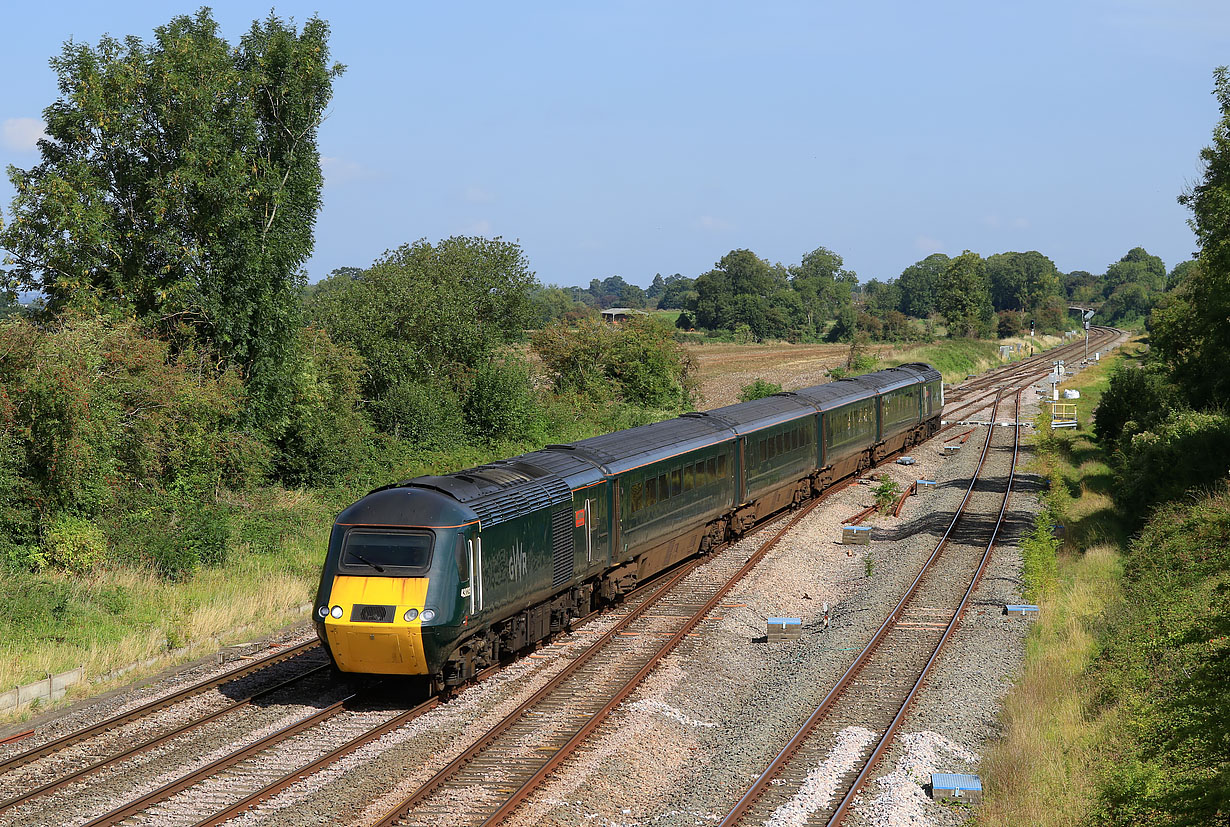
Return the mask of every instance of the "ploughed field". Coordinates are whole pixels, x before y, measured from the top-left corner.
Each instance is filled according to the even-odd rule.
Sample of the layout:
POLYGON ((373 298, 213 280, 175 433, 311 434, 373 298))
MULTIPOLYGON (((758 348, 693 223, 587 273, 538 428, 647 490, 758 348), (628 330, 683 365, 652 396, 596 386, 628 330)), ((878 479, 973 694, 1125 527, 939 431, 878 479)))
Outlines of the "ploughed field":
MULTIPOLYGON (((737 344, 707 341, 704 345, 690 344, 686 349, 697 362, 701 393, 703 397, 702 410, 737 403, 741 388, 759 378, 780 385, 786 390, 817 385, 828 381, 827 372, 830 368, 844 366, 849 352, 849 345, 843 343, 798 345, 779 342, 763 344, 737 344)), ((891 348, 885 344, 867 348, 869 353, 877 354, 886 352, 891 348)))

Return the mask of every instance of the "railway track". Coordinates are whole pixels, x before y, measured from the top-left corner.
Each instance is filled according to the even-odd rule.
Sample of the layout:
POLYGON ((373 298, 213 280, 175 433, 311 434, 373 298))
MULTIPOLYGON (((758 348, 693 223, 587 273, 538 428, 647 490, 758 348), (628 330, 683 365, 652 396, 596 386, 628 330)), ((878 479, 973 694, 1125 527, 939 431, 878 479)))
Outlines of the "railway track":
MULTIPOLYGON (((878 759, 887 748, 946 643, 955 630, 994 548, 1010 497, 1019 446, 1019 426, 1008 429, 989 428, 978 465, 965 496, 949 526, 913 583, 861 652, 807 720, 723 820, 722 827, 790 819, 790 823, 839 825, 878 759), (832 755, 857 755, 847 766, 832 763, 832 755), (989 465, 1005 465, 1000 475, 988 476, 989 465)), ((1018 417, 1023 389, 1014 392, 1018 417)), ((997 414, 1003 391, 995 401, 992 418, 997 414)))
POLYGON ((770 549, 823 498, 814 499, 798 511, 747 559, 727 548, 707 561, 694 559, 675 571, 657 590, 563 671, 376 823, 379 827, 402 825, 496 824, 511 814, 640 684, 650 671, 715 610, 728 592, 763 559, 770 549))
POLYGON ((325 661, 317 643, 313 641, 279 651, 241 667, 210 678, 46 742, 0 761, 0 815, 38 798, 76 784, 111 765, 141 755, 172 739, 231 714, 245 709, 282 690, 325 671, 325 661))

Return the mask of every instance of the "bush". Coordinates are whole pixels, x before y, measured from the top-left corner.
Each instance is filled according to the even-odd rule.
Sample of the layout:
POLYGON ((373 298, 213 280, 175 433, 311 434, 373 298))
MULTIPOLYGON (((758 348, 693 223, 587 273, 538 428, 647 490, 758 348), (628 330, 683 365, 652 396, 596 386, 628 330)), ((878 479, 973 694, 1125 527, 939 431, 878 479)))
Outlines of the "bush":
POLYGON ((407 441, 420 449, 445 450, 455 447, 463 440, 465 433, 465 422, 461 403, 451 386, 444 383, 430 383, 403 382, 392 386, 372 406, 373 418, 378 429, 389 436, 407 441))
POLYGON ((1113 737, 1103 749, 1111 749, 1097 809, 1092 814, 1091 825, 1223 825, 1230 808, 1230 695, 1224 689, 1230 681, 1230 496, 1223 490, 1193 503, 1171 504, 1160 508, 1128 550, 1124 563, 1122 600, 1107 629, 1097 667, 1101 703, 1115 709, 1113 737))
POLYGON ((1163 369, 1151 366, 1139 367, 1121 362, 1116 367, 1093 415, 1094 433, 1099 442, 1111 449, 1140 432, 1152 429, 1182 406, 1177 390, 1169 381, 1163 369))
POLYGON ((522 361, 510 359, 502 362, 492 361, 480 366, 471 375, 464 401, 464 417, 470 433, 477 440, 490 443, 500 440, 524 440, 543 425, 541 408, 532 387, 528 366, 522 361))
POLYGON ((672 327, 656 319, 630 319, 617 326, 596 322, 583 322, 574 331, 557 324, 536 332, 532 340, 533 349, 542 360, 557 393, 577 393, 595 400, 621 399, 633 405, 651 408, 677 410, 692 405, 697 387, 694 362, 680 344, 674 340, 672 327))
POLYGON ((52 519, 45 532, 44 546, 47 562, 75 574, 89 574, 103 562, 107 551, 107 539, 103 531, 87 520, 68 514, 59 514, 52 519))
POLYGON ((754 382, 745 385, 741 388, 738 399, 742 402, 747 402, 763 398, 782 392, 782 386, 778 384, 770 382, 758 377, 754 382))
POLYGON ((278 439, 274 467, 279 478, 293 485, 325 485, 337 482, 348 474, 355 466, 364 464, 372 448, 372 427, 359 411, 361 378, 366 367, 362 359, 350 346, 335 344, 324 331, 312 328, 301 331, 297 368, 293 371, 294 391, 286 427, 278 439))
POLYGON ((1225 479, 1230 470, 1230 417, 1223 413, 1181 411, 1173 413, 1153 430, 1135 434, 1123 449, 1120 458, 1118 498, 1126 513, 1138 521, 1143 520, 1151 508, 1160 503, 1177 499, 1190 490, 1213 485, 1225 479))

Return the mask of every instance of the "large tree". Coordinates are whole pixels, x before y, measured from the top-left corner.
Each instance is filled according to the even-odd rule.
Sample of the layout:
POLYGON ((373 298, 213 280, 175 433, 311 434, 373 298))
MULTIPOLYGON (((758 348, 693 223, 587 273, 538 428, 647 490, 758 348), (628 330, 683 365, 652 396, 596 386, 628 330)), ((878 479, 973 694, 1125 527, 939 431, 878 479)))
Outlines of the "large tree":
POLYGON ((284 364, 299 335, 298 298, 302 266, 311 252, 322 183, 316 134, 342 65, 329 62, 328 24, 314 16, 300 30, 272 15, 252 26, 235 47, 222 38, 208 8, 192 16, 179 16, 155 30, 153 42, 105 37, 94 47, 69 41, 51 63, 59 78, 60 98, 45 110, 47 139, 40 141, 41 162, 30 170, 8 169, 16 191, 10 223, 0 236, 21 286, 43 292, 51 313, 85 296, 126 307, 168 336, 201 339, 247 375, 251 417, 270 425, 285 401, 284 364))
POLYGON ((973 337, 990 333, 994 323, 994 313, 991 301, 989 281, 984 260, 974 252, 966 251, 961 255, 951 260, 939 278, 937 285, 937 309, 944 316, 950 336, 963 337, 973 337))
POLYGON ((1177 384, 1183 387, 1196 405, 1230 405, 1230 374, 1225 367, 1230 360, 1230 70, 1223 66, 1215 70, 1215 93, 1222 116, 1214 128, 1212 145, 1204 148, 1200 155, 1204 168, 1201 180, 1178 200, 1192 211, 1190 223, 1199 243, 1198 266, 1187 269, 1162 307, 1155 310, 1150 322, 1151 344, 1162 359, 1173 368, 1177 384))
POLYGON ((326 330, 333 340, 353 347, 366 361, 369 372, 363 391, 372 403, 377 424, 392 433, 412 414, 409 400, 440 393, 462 395, 469 377, 488 363, 502 345, 521 337, 535 310, 530 296, 536 280, 520 247, 514 242, 476 237, 451 237, 433 245, 422 239, 387 253, 357 277, 346 274, 328 278, 307 302, 308 320, 326 330))
POLYGON ((1048 296, 1057 295, 1060 289, 1059 275, 1056 266, 1048 257, 1036 251, 1023 252, 1009 252, 990 256, 986 261, 994 310, 1028 311, 1039 307, 1048 296))
POLYGON ((937 287, 940 277, 950 262, 949 257, 942 253, 934 253, 906 268, 898 280, 902 298, 900 310, 908 315, 924 319, 936 310, 937 287))
POLYGON ((1102 283, 1103 293, 1107 298, 1120 286, 1132 283, 1140 284, 1146 292, 1159 293, 1165 290, 1167 285, 1167 273, 1164 263, 1159 257, 1151 255, 1144 248, 1136 247, 1131 250, 1118 261, 1108 267, 1102 283))
POLYGON ((711 270, 700 275, 695 282, 697 324, 703 328, 733 330, 737 325, 746 324, 758 339, 785 337, 796 327, 802 315, 802 308, 796 293, 790 289, 785 269, 761 259, 748 249, 730 251, 711 270))
POLYGON ((799 297, 808 333, 817 334, 823 331, 825 324, 836 316, 839 309, 850 305, 852 288, 857 285, 857 275, 852 271, 845 269, 842 257, 824 247, 819 247, 805 255, 799 265, 793 266, 789 269, 791 285, 799 297))

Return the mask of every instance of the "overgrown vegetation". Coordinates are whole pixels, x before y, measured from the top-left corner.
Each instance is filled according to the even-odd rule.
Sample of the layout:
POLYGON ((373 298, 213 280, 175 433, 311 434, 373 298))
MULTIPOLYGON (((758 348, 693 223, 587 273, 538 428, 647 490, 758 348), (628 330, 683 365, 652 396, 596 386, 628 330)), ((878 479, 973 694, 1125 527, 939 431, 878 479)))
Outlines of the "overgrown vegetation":
MULTIPOLYGON (((1036 561, 1047 557, 1038 531, 1026 541, 1028 587, 1053 600, 1031 637, 1025 677, 1005 706, 1006 737, 988 756, 990 802, 978 820, 984 824, 1061 824, 1177 826, 1230 825, 1230 568, 1230 420, 1225 416, 1230 394, 1224 366, 1230 351, 1230 228, 1225 215, 1230 199, 1230 71, 1221 67, 1214 76, 1222 115, 1211 146, 1202 152, 1203 179, 1179 200, 1190 207, 1202 252, 1194 264, 1171 276, 1170 291, 1149 316, 1150 348, 1142 362, 1119 365, 1102 388, 1081 400, 1080 415, 1085 423, 1090 398, 1101 397, 1094 425, 1098 444, 1082 434, 1044 434, 1037 442, 1051 485, 1046 508, 1069 526, 1068 538, 1053 581, 1036 561)), ((1124 260, 1122 270, 1160 277, 1157 265, 1139 254, 1124 260)))
POLYGON ((739 395, 740 402, 747 402, 771 396, 778 393, 782 392, 783 388, 780 384, 770 382, 761 378, 758 378, 750 383, 742 386, 739 395))

